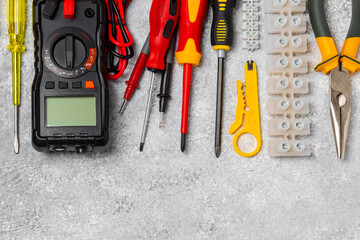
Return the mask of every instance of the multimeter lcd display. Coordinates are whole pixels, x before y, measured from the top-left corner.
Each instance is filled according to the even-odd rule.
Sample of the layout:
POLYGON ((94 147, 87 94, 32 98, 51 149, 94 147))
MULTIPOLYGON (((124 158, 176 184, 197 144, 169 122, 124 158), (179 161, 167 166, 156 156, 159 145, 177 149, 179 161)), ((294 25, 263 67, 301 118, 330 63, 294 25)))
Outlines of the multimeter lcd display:
POLYGON ((95 97, 46 97, 46 127, 87 127, 96 126, 96 102, 95 97))

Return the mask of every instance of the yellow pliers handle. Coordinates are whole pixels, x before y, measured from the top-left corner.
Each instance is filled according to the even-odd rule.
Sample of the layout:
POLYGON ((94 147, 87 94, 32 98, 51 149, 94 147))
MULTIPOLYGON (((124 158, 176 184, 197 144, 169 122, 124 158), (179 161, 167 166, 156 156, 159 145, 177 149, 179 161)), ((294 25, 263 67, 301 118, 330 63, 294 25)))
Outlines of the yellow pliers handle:
POLYGON ((322 61, 315 68, 316 71, 321 71, 325 74, 338 67, 340 62, 342 63, 342 67, 348 70, 350 74, 360 70, 360 61, 356 59, 356 57, 360 43, 360 0, 352 0, 352 18, 347 37, 340 55, 337 50, 326 19, 324 8, 324 0, 309 0, 309 11, 311 23, 322 57, 322 61))

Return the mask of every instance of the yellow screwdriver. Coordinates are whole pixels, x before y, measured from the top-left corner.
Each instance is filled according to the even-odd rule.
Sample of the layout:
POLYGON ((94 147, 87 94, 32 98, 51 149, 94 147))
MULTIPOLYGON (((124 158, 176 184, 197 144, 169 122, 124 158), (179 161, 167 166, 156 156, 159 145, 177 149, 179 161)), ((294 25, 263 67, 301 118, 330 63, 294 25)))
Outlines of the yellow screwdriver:
POLYGON ((18 108, 20 104, 20 99, 21 69, 21 54, 25 51, 24 40, 25 33, 26 15, 26 0, 7 0, 7 20, 9 39, 10 44, 7 48, 12 54, 12 84, 14 112, 14 150, 16 154, 19 153, 18 121, 18 108))

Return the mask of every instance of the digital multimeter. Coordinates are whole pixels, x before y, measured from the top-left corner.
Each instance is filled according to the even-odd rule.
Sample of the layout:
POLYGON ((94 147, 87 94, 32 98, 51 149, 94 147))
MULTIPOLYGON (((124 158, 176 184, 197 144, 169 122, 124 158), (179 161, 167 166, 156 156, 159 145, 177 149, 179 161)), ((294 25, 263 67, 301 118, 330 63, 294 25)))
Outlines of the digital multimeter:
POLYGON ((106 146, 109 140, 108 125, 108 86, 102 74, 104 52, 103 48, 106 25, 106 6, 102 0, 41 0, 34 0, 33 13, 33 22, 35 41, 35 66, 36 72, 32 89, 32 141, 34 149, 44 152, 85 152, 102 148, 106 146))

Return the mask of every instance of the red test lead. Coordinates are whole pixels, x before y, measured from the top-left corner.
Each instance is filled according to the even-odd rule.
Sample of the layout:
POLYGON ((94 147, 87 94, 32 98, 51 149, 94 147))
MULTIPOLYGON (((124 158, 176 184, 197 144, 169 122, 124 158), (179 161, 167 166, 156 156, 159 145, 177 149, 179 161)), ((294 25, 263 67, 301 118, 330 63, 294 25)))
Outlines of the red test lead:
POLYGON ((125 108, 127 102, 131 97, 136 89, 138 88, 138 84, 142 75, 144 71, 146 62, 148 58, 149 52, 149 36, 148 36, 135 65, 131 75, 128 81, 126 82, 127 86, 124 96, 124 100, 120 109, 120 114, 122 114, 125 108))

